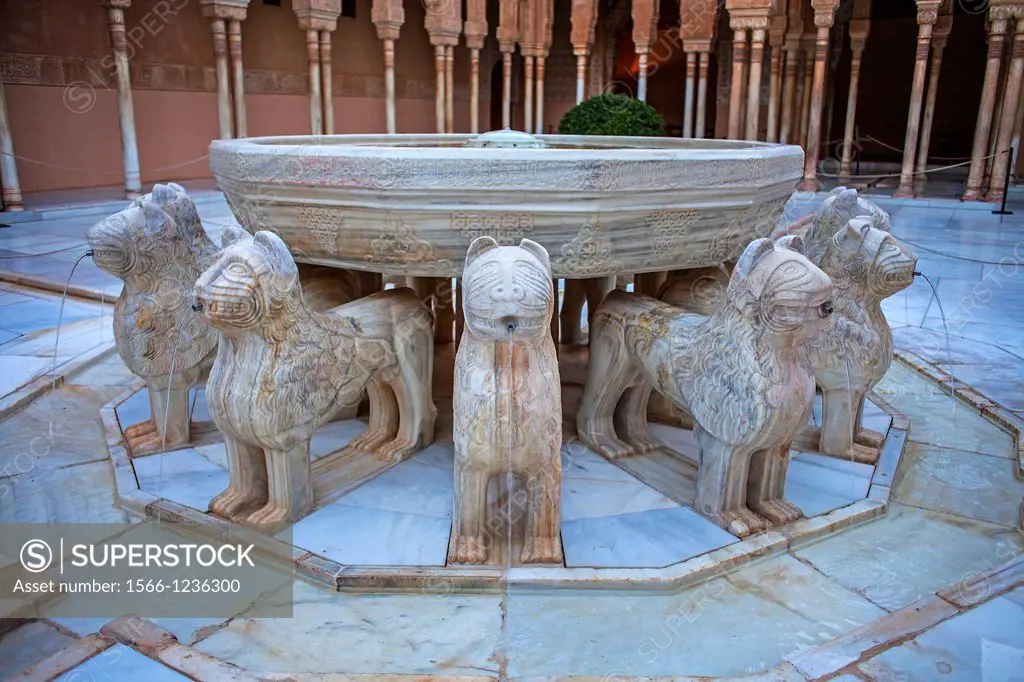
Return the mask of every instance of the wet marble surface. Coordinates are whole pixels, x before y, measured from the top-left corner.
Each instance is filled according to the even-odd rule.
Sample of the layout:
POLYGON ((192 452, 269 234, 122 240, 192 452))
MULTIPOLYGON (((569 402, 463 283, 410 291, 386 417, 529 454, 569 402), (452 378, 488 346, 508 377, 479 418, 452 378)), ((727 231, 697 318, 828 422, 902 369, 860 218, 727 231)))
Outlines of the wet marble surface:
POLYGON ((959 580, 982 566, 986 568, 998 565, 1019 553, 1024 545, 1024 539, 1016 530, 966 518, 893 503, 885 517, 792 552, 838 583, 863 595, 874 603, 890 611, 900 608, 959 580))
POLYGON ((589 675, 599 677, 615 675, 641 676, 672 675, 683 669, 690 675, 740 675, 754 673, 774 665, 783 656, 817 644, 878 617, 885 613, 866 599, 829 581, 825 576, 790 556, 773 558, 674 595, 636 595, 595 592, 577 594, 511 591, 508 605, 509 651, 509 675, 517 676, 589 675), (573 632, 574 646, 569 646, 562 632, 573 632), (758 631, 757 638, 742 635, 758 631))
POLYGON ((499 646, 501 634, 500 595, 447 594, 365 595, 326 592, 301 582, 294 584, 294 617, 278 619, 251 619, 241 616, 196 646, 199 650, 222 658, 254 672, 303 672, 426 674, 443 671, 447 674, 496 675, 499 667, 493 656, 499 646))
POLYGON ((907 682, 923 682, 940 679, 961 682, 974 682, 980 680, 987 682, 1011 682, 1024 679, 1024 605, 1024 588, 1018 588, 1015 592, 988 602, 969 612, 953 617, 905 643, 887 651, 858 666, 861 671, 878 680, 903 680, 907 682))

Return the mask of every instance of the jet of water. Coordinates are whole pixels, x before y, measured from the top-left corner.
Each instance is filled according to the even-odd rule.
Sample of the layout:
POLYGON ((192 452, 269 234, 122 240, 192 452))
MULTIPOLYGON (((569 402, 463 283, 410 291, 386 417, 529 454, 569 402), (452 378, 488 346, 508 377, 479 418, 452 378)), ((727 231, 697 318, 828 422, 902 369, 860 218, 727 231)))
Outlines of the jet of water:
POLYGON ((71 280, 80 262, 87 257, 91 257, 94 253, 91 249, 81 254, 75 262, 68 276, 62 295, 55 336, 55 340, 52 360, 51 377, 51 396, 50 400, 51 408, 51 417, 49 425, 49 436, 52 442, 53 433, 54 399, 56 389, 57 375, 57 358, 61 326, 62 326, 63 312, 71 280))

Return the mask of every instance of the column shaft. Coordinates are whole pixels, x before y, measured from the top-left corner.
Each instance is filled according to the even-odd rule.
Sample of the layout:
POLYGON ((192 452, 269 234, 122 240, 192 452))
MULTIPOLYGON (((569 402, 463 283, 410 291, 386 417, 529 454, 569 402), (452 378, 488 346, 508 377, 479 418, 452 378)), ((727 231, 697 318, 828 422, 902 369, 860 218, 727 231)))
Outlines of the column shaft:
POLYGON ((1000 119, 998 123, 998 131, 990 181, 986 200, 1000 202, 1006 189, 1006 174, 1012 154, 1010 151, 1024 77, 1024 16, 1017 16, 1011 52, 1011 62, 1007 73, 1000 119))
POLYGON ((505 130, 511 128, 511 99, 512 95, 511 88, 512 53, 508 52, 502 52, 502 66, 503 70, 502 91, 502 125, 505 130))
POLYGON ((694 137, 701 138, 705 137, 706 125, 706 114, 707 84, 710 52, 703 53, 698 53, 698 80, 696 104, 696 112, 694 137))
POLYGON ((234 135, 239 138, 247 136, 246 108, 244 98, 244 76, 242 58, 242 43, 240 27, 240 20, 230 20, 227 25, 228 31, 228 46, 230 58, 232 81, 232 93, 234 112, 234 135))
POLYGON ((17 173, 16 160, 14 153, 13 138, 7 111, 2 79, 0 79, 0 187, 4 211, 18 211, 23 210, 23 202, 17 173))
POLYGON ((479 77, 480 52, 479 48, 471 48, 470 55, 471 59, 470 64, 470 132, 474 134, 479 133, 479 92, 480 88, 479 77))
POLYGON ((1007 19, 993 16, 991 20, 986 66, 982 93, 972 149, 971 161, 963 200, 976 200, 981 198, 985 166, 985 157, 989 144, 993 119, 993 111, 999 86, 999 79, 1004 49, 1007 26, 1007 19))
POLYGON ((781 101, 783 59, 784 53, 781 46, 771 47, 770 68, 770 84, 767 123, 766 142, 777 142, 778 136, 781 101))
POLYGON ((921 119, 933 24, 929 23, 921 23, 919 27, 916 56, 904 149, 900 183, 894 196, 901 197, 912 197, 914 193, 913 184, 914 170, 921 119))
POLYGON ((121 135, 123 164, 125 176, 125 190, 126 198, 135 198, 141 195, 141 182, 130 77, 123 9, 116 7, 108 7, 108 20, 116 68, 116 81, 119 124, 121 135))
POLYGON ((914 180, 914 188, 915 194, 920 194, 927 181, 926 171, 929 152, 931 131, 934 119, 934 114, 943 54, 945 46, 945 38, 936 38, 932 46, 928 85, 921 126, 920 139, 916 165, 917 173, 914 180))
POLYGON ((829 26, 818 26, 817 30, 810 109, 807 130, 807 143, 806 147, 804 177, 801 187, 804 191, 817 191, 816 171, 820 149, 820 144, 825 74, 828 65, 829 45, 829 26))
POLYGON ((697 52, 691 51, 686 53, 686 76, 684 96, 684 106, 683 129, 682 135, 685 139, 693 137, 693 125, 696 66, 697 52))
POLYGON ((853 48, 844 135, 840 171, 840 176, 846 178, 850 177, 853 148, 853 137, 855 126, 859 79, 863 47, 855 45, 853 48))
POLYGON ((649 57, 648 53, 644 52, 638 55, 638 63, 639 77, 637 97, 641 102, 646 102, 647 90, 647 85, 648 65, 649 57))
POLYGON ((744 66, 747 55, 747 30, 743 28, 735 28, 732 47, 732 78, 730 86, 730 102, 727 133, 728 139, 740 139, 740 123, 741 109, 744 105, 743 95, 744 66))
POLYGON ((538 134, 544 134, 544 94, 545 72, 545 64, 546 58, 542 56, 538 56, 535 63, 536 67, 536 80, 535 84, 536 90, 536 127, 535 132, 538 134))
POLYGON ((445 95, 445 47, 442 45, 435 45, 435 76, 436 80, 435 89, 435 106, 436 132, 444 134, 445 130, 445 104, 446 100, 445 95))
POLYGON ((385 100, 386 130, 388 134, 396 134, 395 67, 395 41, 391 39, 386 39, 383 41, 384 51, 385 75, 385 100))
POLYGON ((306 35, 307 60, 308 94, 311 130, 313 135, 323 134, 323 120, 319 52, 319 40, 318 31, 310 29, 305 31, 306 35))
POLYGON ((524 104, 525 123, 524 127, 527 132, 533 130, 533 99, 534 81, 533 77, 534 67, 534 59, 531 55, 524 58, 525 64, 525 81, 524 104))
POLYGON ((447 46, 445 50, 445 132, 450 133, 454 133, 454 79, 453 75, 454 65, 454 50, 453 46, 447 46))
POLYGON ((333 89, 331 35, 330 31, 321 30, 319 34, 321 83, 323 106, 323 133, 329 135, 334 134, 333 89))
POLYGON ((587 56, 582 54, 576 55, 576 104, 582 103, 585 98, 585 91, 587 60, 587 56))
POLYGON ((754 140, 758 139, 761 86, 764 51, 765 29, 756 28, 752 31, 750 64, 749 69, 749 77, 747 89, 747 105, 745 139, 754 140))
POLYGON ((797 68, 800 54, 796 51, 787 50, 785 57, 784 79, 782 93, 781 118, 778 142, 786 144, 797 138, 793 135, 794 109, 796 105, 797 75, 797 68))
POLYGON ((799 140, 798 144, 803 144, 806 151, 808 140, 808 127, 810 116, 814 74, 815 50, 806 50, 804 54, 803 65, 804 65, 803 78, 803 87, 801 93, 801 109, 799 125, 799 140))
POLYGON ((221 139, 231 139, 233 135, 233 128, 231 98, 230 91, 226 31, 224 19, 212 18, 211 23, 215 61, 219 131, 221 139))

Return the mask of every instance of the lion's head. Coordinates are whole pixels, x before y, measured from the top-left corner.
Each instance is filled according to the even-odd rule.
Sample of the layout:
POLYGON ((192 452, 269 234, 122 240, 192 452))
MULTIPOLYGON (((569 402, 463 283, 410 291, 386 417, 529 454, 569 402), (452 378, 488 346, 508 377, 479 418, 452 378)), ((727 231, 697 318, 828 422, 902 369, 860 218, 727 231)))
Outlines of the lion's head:
POLYGON ((886 231, 877 228, 870 219, 854 218, 835 232, 821 261, 821 266, 838 278, 855 281, 859 287, 864 287, 879 300, 889 297, 912 284, 917 261, 916 256, 911 249, 886 231))
POLYGON ((801 332, 810 334, 831 315, 833 288, 830 278, 804 255, 802 240, 796 236, 786 236, 774 243, 768 238, 756 239, 748 245, 737 262, 730 279, 727 292, 727 301, 745 313, 747 317, 770 332, 786 334, 801 332))
POLYGON ((222 249, 213 265, 200 276, 194 287, 195 298, 205 321, 224 333, 238 333, 253 329, 280 317, 289 305, 301 300, 301 288, 299 283, 297 266, 284 242, 274 233, 261 231, 252 236, 243 229, 230 226, 223 231, 222 249))
POLYGON ((158 277, 163 274, 192 282, 204 265, 197 260, 210 246, 194 203, 179 184, 155 185, 151 193, 141 196, 125 209, 95 224, 87 234, 94 261, 101 269, 125 281, 138 277, 158 277))
POLYGON ((548 334, 554 301, 549 257, 542 245, 524 238, 518 246, 501 246, 490 236, 481 236, 474 240, 468 249, 462 279, 463 305, 466 327, 477 338, 492 341, 508 341, 510 334, 516 340, 535 339, 548 334))

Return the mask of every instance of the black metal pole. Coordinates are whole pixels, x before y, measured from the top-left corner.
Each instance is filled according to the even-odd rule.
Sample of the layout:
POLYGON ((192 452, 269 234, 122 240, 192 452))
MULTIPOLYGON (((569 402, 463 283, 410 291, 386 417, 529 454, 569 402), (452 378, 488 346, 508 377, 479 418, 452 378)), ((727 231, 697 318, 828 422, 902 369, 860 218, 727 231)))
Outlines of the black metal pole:
POLYGON ((992 214, 1001 215, 1012 215, 1013 211, 1007 211, 1006 206, 1007 198, 1009 191, 1010 166, 1012 162, 1012 154, 1013 148, 1011 147, 1003 152, 1011 155, 1007 162, 1005 175, 1003 196, 1002 199, 1000 209, 992 211, 992 214))

